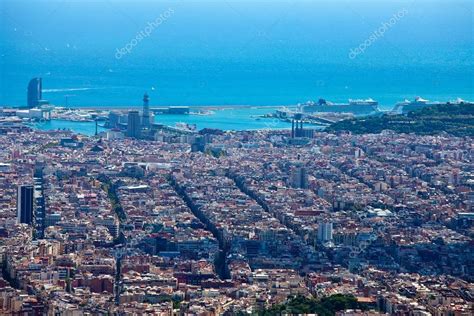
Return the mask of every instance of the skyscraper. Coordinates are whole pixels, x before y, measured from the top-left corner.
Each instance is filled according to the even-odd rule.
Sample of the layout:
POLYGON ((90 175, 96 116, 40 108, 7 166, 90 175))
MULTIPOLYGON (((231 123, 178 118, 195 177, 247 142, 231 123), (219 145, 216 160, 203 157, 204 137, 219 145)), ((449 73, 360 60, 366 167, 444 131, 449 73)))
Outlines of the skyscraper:
POLYGON ((33 222, 34 193, 34 189, 32 185, 22 185, 18 186, 17 197, 17 223, 25 223, 31 225, 33 222))
POLYGON ((307 171, 305 167, 301 165, 296 165, 291 169, 290 178, 290 184, 292 188, 307 189, 308 187, 308 175, 307 171))
POLYGON ((144 128, 148 128, 150 127, 150 123, 149 104, 149 97, 147 93, 145 93, 143 99, 143 108, 142 123, 142 127, 144 128))
POLYGON ((324 221, 326 222, 324 222, 320 223, 318 229, 318 237, 317 235, 318 241, 323 243, 332 242, 333 236, 333 223, 324 221))
POLYGON ((28 108, 32 108, 37 106, 41 104, 42 96, 42 79, 40 78, 35 78, 31 79, 28 85, 27 98, 27 104, 28 108))
POLYGON ((140 137, 141 131, 140 116, 138 111, 133 110, 128 112, 127 137, 139 138, 140 137))

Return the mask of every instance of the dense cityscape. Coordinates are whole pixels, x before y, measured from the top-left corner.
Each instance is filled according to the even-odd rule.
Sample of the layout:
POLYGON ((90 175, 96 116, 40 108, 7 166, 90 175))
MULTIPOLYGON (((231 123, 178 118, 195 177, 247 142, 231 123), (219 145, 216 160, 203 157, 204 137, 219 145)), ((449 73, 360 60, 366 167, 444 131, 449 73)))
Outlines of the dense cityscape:
MULTIPOLYGON (((12 315, 47 315, 124 314, 184 315, 257 314, 297 297, 323 298, 338 294, 354 297, 365 310, 338 311, 339 315, 472 315, 474 283, 473 236, 474 177, 472 139, 446 135, 430 136, 400 134, 387 130, 379 134, 354 135, 346 132, 330 133, 299 129, 296 121, 296 129, 229 132, 207 129, 191 135, 160 131, 153 141, 134 136, 110 138, 104 133, 90 137, 67 131, 39 131, 18 123, 3 123, 0 127, 0 193, 1 199, 0 248, 3 277, 0 281, 0 313, 12 315)), ((140 125, 140 116, 137 123, 141 132, 149 129, 148 123, 140 125)))
POLYGON ((0 0, 0 316, 429 316, 474 316, 474 73, 473 18, 474 0, 309 1, 283 0, 166 1, 162 0, 0 0))

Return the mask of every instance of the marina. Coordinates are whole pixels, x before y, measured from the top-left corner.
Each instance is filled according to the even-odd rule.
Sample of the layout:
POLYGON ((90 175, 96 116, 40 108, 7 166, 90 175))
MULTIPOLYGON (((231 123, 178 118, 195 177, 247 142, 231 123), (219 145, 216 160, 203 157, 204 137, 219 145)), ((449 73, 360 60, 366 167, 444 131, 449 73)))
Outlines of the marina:
POLYGON ((213 129, 227 131, 274 129, 294 129, 294 121, 310 125, 312 130, 320 130, 342 120, 384 114, 406 114, 411 111, 434 105, 453 105, 474 104, 458 98, 454 101, 434 102, 418 97, 413 101, 406 100, 395 104, 392 110, 384 110, 379 107, 379 102, 371 98, 363 99, 350 99, 346 102, 341 103, 333 102, 320 98, 317 102, 311 101, 289 106, 210 106, 206 107, 188 106, 168 106, 156 107, 150 106, 150 97, 146 92, 143 96, 143 107, 134 106, 126 108, 103 107, 91 108, 73 108, 53 105, 42 97, 42 78, 32 78, 28 86, 27 97, 28 103, 26 107, 16 108, 2 108, 1 112, 7 121, 23 122, 27 125, 40 130, 68 130, 87 135, 97 135, 103 131, 110 131, 113 137, 120 137, 124 136, 149 139, 156 139, 157 132, 165 130, 179 134, 194 134, 203 129, 213 129))
MULTIPOLYGON (((417 96, 413 101, 406 100, 395 104, 392 110, 381 110, 375 100, 371 99, 351 100, 347 103, 334 103, 321 99, 316 102, 311 101, 293 106, 216 106, 210 107, 176 106, 153 108, 149 109, 149 119, 151 124, 171 131, 193 133, 205 128, 232 131, 268 129, 290 129, 292 120, 296 118, 309 125, 314 129, 322 129, 336 122, 357 117, 378 114, 403 114, 432 105, 447 104, 473 104, 472 102, 459 99, 443 102, 432 102, 417 96)), ((118 127, 123 130, 127 128, 127 110, 102 108, 68 109, 61 107, 48 106, 46 110, 42 112, 38 109, 20 110, 15 112, 21 114, 22 121, 31 127, 41 130, 71 130, 77 133, 88 135, 118 127), (110 126, 112 118, 117 121, 114 126, 110 126)))
MULTIPOLYGON (((227 107, 219 108, 214 108, 211 113, 206 115, 194 114, 185 115, 179 114, 155 114, 153 120, 154 123, 170 127, 176 127, 176 123, 182 123, 194 126, 195 124, 197 130, 205 128, 209 128, 225 130, 246 130, 269 129, 287 129, 291 128, 291 123, 277 118, 260 118, 264 115, 277 110, 279 108, 262 106, 264 107, 259 107, 231 108, 227 107)), ((69 129, 75 132, 87 135, 93 135, 95 132, 95 124, 94 120, 87 120, 75 121, 66 119, 66 117, 45 121, 32 122, 28 125, 41 130, 46 130, 69 129)), ((98 132, 108 130, 100 125, 98 128, 98 132)))

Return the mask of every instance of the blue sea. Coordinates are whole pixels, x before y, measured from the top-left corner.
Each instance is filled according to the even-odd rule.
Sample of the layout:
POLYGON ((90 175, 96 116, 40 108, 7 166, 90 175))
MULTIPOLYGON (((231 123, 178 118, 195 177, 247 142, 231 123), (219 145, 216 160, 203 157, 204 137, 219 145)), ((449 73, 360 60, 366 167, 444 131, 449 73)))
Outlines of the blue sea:
POLYGON ((149 92, 151 106, 180 105, 200 106, 211 105, 289 105, 321 98, 339 102, 352 98, 373 98, 379 101, 383 109, 391 109, 396 102, 420 96, 433 101, 443 101, 458 98, 474 100, 473 2, 469 0, 361 1, 252 1, 248 0, 198 1, 151 1, 99 0, 95 1, 23 0, 1 0, 0 8, 0 106, 20 106, 26 104, 26 87, 30 78, 43 77, 43 97, 58 106, 81 107, 141 107, 144 91, 149 92), (355 56, 351 52, 357 47, 361 52, 355 56))

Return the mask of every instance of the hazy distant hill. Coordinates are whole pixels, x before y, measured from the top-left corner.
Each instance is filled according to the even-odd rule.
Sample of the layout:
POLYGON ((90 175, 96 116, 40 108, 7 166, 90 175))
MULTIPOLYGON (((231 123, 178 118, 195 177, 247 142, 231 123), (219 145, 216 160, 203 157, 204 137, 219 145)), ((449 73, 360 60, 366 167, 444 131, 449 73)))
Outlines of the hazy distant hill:
POLYGON ((469 136, 474 137, 474 105, 470 104, 451 105, 439 105, 428 107, 402 115, 385 115, 362 118, 351 119, 338 122, 328 127, 326 131, 350 131, 355 134, 372 133, 379 133, 383 130, 389 129, 401 133, 414 133, 424 135, 438 134, 444 132, 457 136, 469 136))

